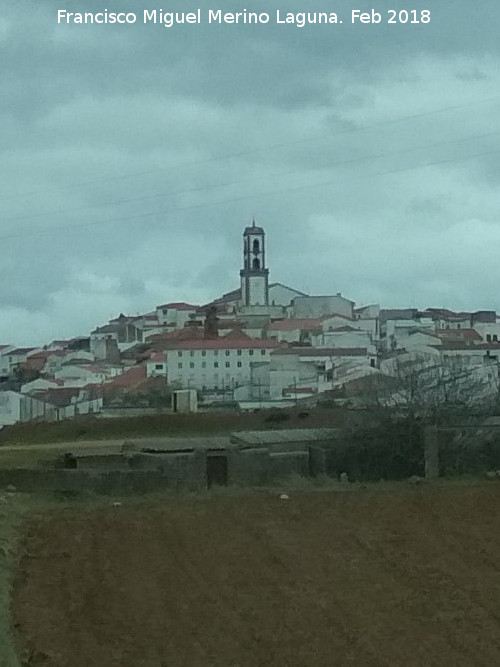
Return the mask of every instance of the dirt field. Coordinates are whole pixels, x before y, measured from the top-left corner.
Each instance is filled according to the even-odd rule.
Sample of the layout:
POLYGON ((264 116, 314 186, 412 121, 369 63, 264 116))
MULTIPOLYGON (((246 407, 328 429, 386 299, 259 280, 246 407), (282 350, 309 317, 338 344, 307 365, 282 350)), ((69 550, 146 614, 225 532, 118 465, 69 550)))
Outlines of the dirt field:
POLYGON ((266 491, 166 500, 160 503, 89 509, 70 508, 53 512, 26 525, 26 554, 17 579, 13 611, 18 630, 27 647, 36 652, 31 664, 64 667, 329 667, 333 665, 380 666, 491 666, 500 663, 500 485, 494 482, 425 488, 368 489, 350 492, 294 491, 287 502, 266 491))

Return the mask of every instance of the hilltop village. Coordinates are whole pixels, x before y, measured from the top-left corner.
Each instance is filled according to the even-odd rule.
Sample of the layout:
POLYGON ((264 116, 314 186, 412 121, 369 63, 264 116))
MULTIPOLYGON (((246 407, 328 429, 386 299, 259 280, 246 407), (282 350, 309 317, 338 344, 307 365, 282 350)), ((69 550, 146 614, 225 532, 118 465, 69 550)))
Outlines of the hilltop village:
POLYGON ((313 404, 324 396, 338 401, 363 403, 381 399, 380 388, 384 387, 384 400, 395 405, 420 395, 458 402, 474 398, 483 402, 498 395, 498 356, 500 349, 500 321, 495 311, 455 312, 441 308, 383 309, 377 304, 359 306, 341 294, 311 295, 269 279, 264 229, 254 223, 243 231, 243 260, 239 287, 206 304, 192 304, 181 301, 157 305, 154 310, 137 316, 120 315, 82 337, 52 341, 38 348, 22 348, 7 343, 0 345, 0 427, 34 419, 59 420, 91 413, 107 416, 132 410, 171 409, 173 395, 180 391, 195 396, 188 409, 212 409, 229 404, 242 410, 302 403, 313 404))

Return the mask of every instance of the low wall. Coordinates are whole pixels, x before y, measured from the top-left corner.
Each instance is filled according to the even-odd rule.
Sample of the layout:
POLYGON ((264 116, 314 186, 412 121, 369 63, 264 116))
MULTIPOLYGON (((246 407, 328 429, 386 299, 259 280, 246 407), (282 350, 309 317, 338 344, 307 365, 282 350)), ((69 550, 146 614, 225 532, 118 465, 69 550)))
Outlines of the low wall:
POLYGON ((269 456, 269 472, 270 478, 274 480, 285 479, 292 476, 297 476, 306 477, 310 475, 309 451, 294 451, 292 452, 272 452, 269 456))
POLYGON ((251 485, 249 486, 266 484, 269 480, 269 450, 261 448, 239 450, 235 449, 227 451, 228 461, 228 483, 232 484, 251 485))
MULTIPOLYGON (((13 469, 0 469, 0 488, 12 485, 21 491, 31 492, 42 491, 92 492, 105 494, 134 492, 145 493, 161 489, 176 489, 197 490, 206 489, 208 484, 207 463, 207 450, 198 450, 155 454, 143 452, 133 453, 118 459, 116 468, 111 470, 106 467, 112 460, 104 456, 104 468, 98 456, 85 459, 87 467, 40 469, 17 468, 13 469)), ((311 474, 310 451, 272 452, 263 448, 247 449, 229 448, 210 454, 227 459, 227 483, 250 486, 256 486, 298 475, 306 477, 311 474)), ((317 470, 322 467, 316 464, 317 470)))

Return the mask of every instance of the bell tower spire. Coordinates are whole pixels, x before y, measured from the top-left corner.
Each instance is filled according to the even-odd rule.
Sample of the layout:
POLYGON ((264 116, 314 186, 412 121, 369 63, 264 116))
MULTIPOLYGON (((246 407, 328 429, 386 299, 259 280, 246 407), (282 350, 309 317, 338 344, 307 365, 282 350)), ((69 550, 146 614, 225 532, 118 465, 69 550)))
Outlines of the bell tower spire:
POLYGON ((269 271, 266 267, 265 248, 265 233, 263 228, 257 226, 253 218, 251 227, 246 227, 243 234, 243 268, 240 272, 241 286, 241 302, 242 306, 269 305, 269 296, 268 277, 269 271))

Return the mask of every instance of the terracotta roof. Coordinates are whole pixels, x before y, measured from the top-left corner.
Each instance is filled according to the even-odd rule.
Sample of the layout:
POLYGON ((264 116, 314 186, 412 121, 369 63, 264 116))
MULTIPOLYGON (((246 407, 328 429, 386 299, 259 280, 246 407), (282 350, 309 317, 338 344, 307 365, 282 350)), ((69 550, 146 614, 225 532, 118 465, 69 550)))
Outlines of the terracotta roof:
POLYGON ((159 352, 153 351, 150 355, 148 361, 151 362, 160 363, 164 363, 166 359, 165 355, 163 352, 159 352))
POLYGON ((299 319, 289 318, 291 319, 276 320, 267 325, 266 329, 269 331, 290 331, 299 330, 312 331, 321 328, 321 323, 323 318, 303 318, 299 319))
POLYGON ((239 328, 233 329, 220 338, 223 340, 235 340, 240 342, 243 341, 249 341, 256 340, 244 332, 239 328))
POLYGON ((105 388, 113 387, 132 388, 142 382, 146 377, 146 367, 143 365, 138 365, 130 368, 122 374, 113 378, 104 384, 105 388))
POLYGON ((462 329, 437 329, 435 333, 438 337, 442 338, 463 340, 474 341, 481 341, 482 339, 481 335, 474 329, 468 328, 462 329))
POLYGON ((277 341, 271 340, 255 339, 248 337, 230 338, 222 337, 214 339, 192 340, 180 341, 173 343, 171 349, 179 350, 214 349, 273 349, 281 346, 277 341))
POLYGON ((40 390, 37 390, 31 393, 37 398, 45 401, 56 407, 65 407, 71 404, 73 398, 78 396, 81 388, 53 387, 40 390))

